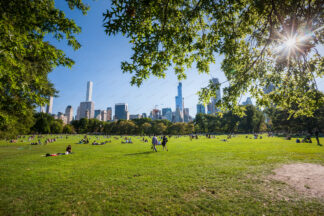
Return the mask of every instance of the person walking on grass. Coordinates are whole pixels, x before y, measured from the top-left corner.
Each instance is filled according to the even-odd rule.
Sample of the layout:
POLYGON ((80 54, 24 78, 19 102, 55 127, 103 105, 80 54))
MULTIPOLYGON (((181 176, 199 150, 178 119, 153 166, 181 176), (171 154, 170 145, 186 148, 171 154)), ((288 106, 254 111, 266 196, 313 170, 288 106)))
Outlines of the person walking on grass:
POLYGON ((168 150, 166 146, 166 142, 167 144, 168 140, 166 136, 163 136, 162 142, 163 150, 166 149, 167 152, 168 150))
POLYGON ((153 151, 157 152, 156 146, 158 143, 157 137, 154 135, 152 139, 152 147, 153 151))

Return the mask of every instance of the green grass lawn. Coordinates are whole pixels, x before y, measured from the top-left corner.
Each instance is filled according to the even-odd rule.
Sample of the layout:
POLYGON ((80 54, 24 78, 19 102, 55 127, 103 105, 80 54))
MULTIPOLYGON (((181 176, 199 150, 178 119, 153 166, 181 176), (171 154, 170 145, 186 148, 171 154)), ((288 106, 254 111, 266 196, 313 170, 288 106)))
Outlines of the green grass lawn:
MULTIPOLYGON (((173 137, 169 139, 168 147, 169 151, 162 151, 162 147, 158 145, 158 153, 152 152, 150 143, 145 143, 133 136, 134 144, 121 144, 121 140, 102 138, 98 141, 113 140, 102 146, 94 146, 90 144, 75 144, 83 137, 79 135, 61 139, 56 142, 45 145, 30 146, 28 142, 9 143, 4 141, 0 141, 0 215, 324 215, 324 200, 306 197, 298 193, 284 183, 267 179, 273 169, 283 164, 298 162, 316 163, 324 165, 324 147, 318 147, 313 138, 313 143, 295 143, 295 138, 289 141, 277 137, 258 139, 246 139, 244 134, 233 138, 226 142, 220 141, 226 136, 218 136, 214 139, 208 139, 201 137, 197 140, 190 141, 188 137, 177 138, 173 137), (41 157, 47 153, 65 152, 67 144, 71 144, 74 154, 55 157, 41 157)), ((91 136, 91 143, 95 138, 91 136)), ((324 143, 323 137, 320 142, 324 143)))

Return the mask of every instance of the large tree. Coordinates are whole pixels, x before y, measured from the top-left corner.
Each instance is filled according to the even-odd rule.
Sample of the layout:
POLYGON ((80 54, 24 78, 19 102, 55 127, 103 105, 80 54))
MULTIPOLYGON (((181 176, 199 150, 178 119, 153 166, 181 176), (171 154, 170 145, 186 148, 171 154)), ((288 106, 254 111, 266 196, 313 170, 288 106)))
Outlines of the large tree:
MULTIPOLYGON (((223 110, 232 109, 238 113, 244 113, 239 106, 239 98, 248 91, 257 101, 258 105, 265 106, 274 105, 289 110, 291 115, 312 115, 314 111, 324 103, 324 98, 317 93, 316 78, 324 76, 324 61, 317 48, 323 44, 324 5, 322 0, 154 0, 112 0, 111 7, 104 15, 106 33, 110 35, 121 33, 127 37, 132 45, 133 55, 129 61, 122 62, 121 67, 123 71, 133 75, 131 84, 140 86, 144 80, 152 76, 165 77, 167 68, 173 67, 175 73, 180 80, 186 78, 185 70, 194 64, 200 73, 209 73, 209 64, 214 63, 217 54, 224 57, 221 67, 227 78, 228 86, 224 88, 224 96, 217 106, 221 106, 223 110), (263 90, 271 87, 276 90, 271 92, 263 90), (292 104, 297 104, 299 109, 291 109, 292 104)), ((211 96, 215 96, 215 90, 221 86, 211 83, 199 92, 201 100, 207 102, 211 96)))
MULTIPOLYGON (((44 38, 47 36, 52 37, 59 41, 65 39, 70 47, 76 50, 81 47, 74 35, 82 31, 72 19, 68 19, 63 12, 55 7, 54 0, 2 0, 0 3, 0 135, 5 135, 13 132, 17 125, 31 114, 37 105, 45 105, 48 101, 48 96, 54 96, 57 92, 52 84, 48 79, 48 73, 59 65, 71 67, 74 63, 72 59, 68 58, 63 51, 57 48, 44 38)), ((82 0, 65 0, 71 9, 77 8, 85 15, 88 7, 82 3, 82 0)), ((30 126, 26 124, 26 129, 30 126)))

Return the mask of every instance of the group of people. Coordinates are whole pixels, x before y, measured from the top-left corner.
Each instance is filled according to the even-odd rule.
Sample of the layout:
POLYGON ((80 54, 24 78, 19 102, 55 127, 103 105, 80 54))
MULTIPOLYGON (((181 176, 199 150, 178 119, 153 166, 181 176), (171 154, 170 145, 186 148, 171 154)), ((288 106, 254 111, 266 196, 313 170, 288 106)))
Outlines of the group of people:
POLYGON ((167 137, 165 136, 162 137, 162 143, 159 141, 158 142, 158 138, 154 135, 152 139, 152 150, 156 152, 157 152, 156 145, 158 145, 162 144, 163 149, 164 150, 168 151, 167 147, 166 146, 166 145, 168 141, 167 137))
POLYGON ((89 143, 89 139, 86 135, 82 140, 79 141, 79 144, 88 144, 89 143))
POLYGON ((198 135, 197 134, 195 135, 191 134, 193 135, 189 135, 191 141, 193 139, 198 139, 198 135))
POLYGON ((131 139, 132 138, 125 137, 124 141, 125 140, 124 142, 122 140, 122 143, 129 143, 133 143, 131 139))
POLYGON ((108 141, 102 142, 100 143, 96 141, 93 142, 92 145, 103 145, 107 143, 108 143, 112 142, 110 140, 108 141))

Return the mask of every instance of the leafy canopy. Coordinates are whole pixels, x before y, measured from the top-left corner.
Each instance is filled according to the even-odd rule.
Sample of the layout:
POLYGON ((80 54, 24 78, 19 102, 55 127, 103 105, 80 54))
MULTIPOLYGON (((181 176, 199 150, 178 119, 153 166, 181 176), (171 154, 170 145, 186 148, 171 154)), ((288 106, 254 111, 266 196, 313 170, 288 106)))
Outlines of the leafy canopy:
MULTIPOLYGON (((224 57, 221 68, 227 78, 229 87, 224 88, 224 96, 217 106, 221 106, 222 110, 233 109, 237 113, 241 113, 238 105, 240 96, 248 92, 257 99, 257 104, 262 107, 275 105, 279 108, 290 110, 290 114, 311 116, 316 109, 324 103, 324 98, 319 95, 317 89, 316 78, 324 76, 324 61, 317 49, 318 45, 323 45, 323 28, 324 4, 321 0, 179 0, 112 0, 111 7, 104 13, 106 34, 111 35, 121 33, 127 37, 132 45, 133 54, 130 61, 121 62, 121 67, 124 72, 133 74, 131 84, 139 86, 152 75, 164 78, 168 68, 172 67, 179 80, 186 78, 185 70, 194 65, 200 73, 209 73, 209 65, 215 62, 216 53, 224 57), (291 109, 292 104, 298 104, 298 109, 291 109), (273 88, 272 92, 263 90, 273 88)), ((215 96, 215 90, 221 86, 210 83, 207 87, 199 91, 200 100, 208 104, 210 97, 215 96)))
MULTIPOLYGON (((62 50, 58 49, 45 39, 46 34, 52 36, 59 41, 65 39, 70 46, 76 51, 81 46, 78 42, 75 37, 81 30, 72 19, 68 19, 63 12, 55 7, 54 0, 6 0, 0 2, 0 135, 3 136, 16 128, 18 124, 31 114, 36 105, 45 105, 48 101, 48 96, 54 96, 57 92, 52 84, 48 79, 48 73, 52 71, 58 65, 70 67, 74 64, 72 59, 68 58, 62 50)), ((82 3, 82 0, 66 0, 71 10, 77 8, 86 14, 88 7, 82 3)), ((29 128, 30 124, 25 127, 29 128)), ((19 131, 14 132, 19 134, 19 131)))

